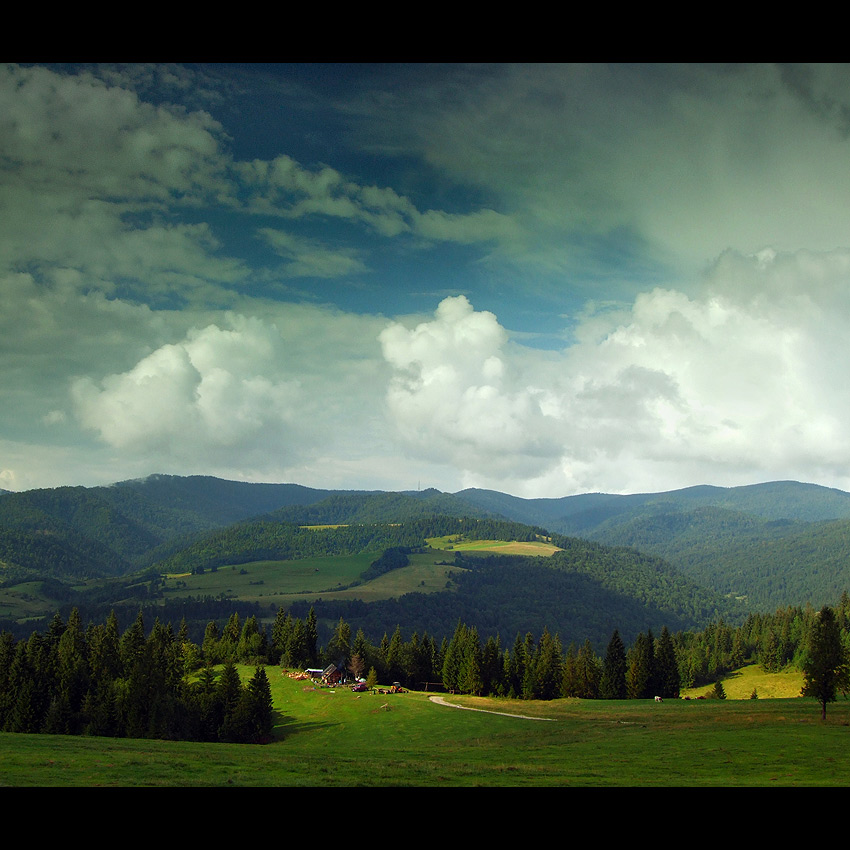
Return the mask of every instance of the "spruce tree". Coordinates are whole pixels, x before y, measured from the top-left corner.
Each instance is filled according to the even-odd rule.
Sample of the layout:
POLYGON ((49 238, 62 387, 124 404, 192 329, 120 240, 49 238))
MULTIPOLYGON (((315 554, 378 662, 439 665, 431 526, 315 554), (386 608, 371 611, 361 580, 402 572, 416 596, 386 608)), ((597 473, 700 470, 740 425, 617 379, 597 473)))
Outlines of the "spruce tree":
POLYGON ((576 698, 581 696, 581 686, 579 678, 577 656, 576 648, 574 643, 570 643, 563 660, 561 682, 561 693, 563 697, 570 698, 576 698))
POLYGON ((577 663, 581 691, 580 696, 585 699, 598 699, 602 670, 601 662, 595 654, 588 638, 578 652, 577 663))
POLYGON ((474 626, 466 630, 465 638, 461 647, 461 656, 460 669, 458 675, 458 684, 461 692, 476 695, 481 695, 483 688, 482 665, 482 650, 477 630, 474 626))
POLYGON ((632 699, 641 699, 646 698, 649 680, 648 653, 646 648, 647 638, 642 632, 636 636, 634 643, 627 654, 627 698, 632 699))
POLYGON ((305 665, 314 664, 318 658, 318 627, 317 616, 312 605, 305 621, 305 630, 306 652, 305 665))
POLYGON ((134 666, 140 659, 144 652, 145 642, 145 628, 143 614, 141 608, 134 622, 124 633, 121 638, 119 648, 123 672, 123 676, 128 677, 134 666))
POLYGON ((452 693, 461 689, 461 670, 463 646, 466 635, 466 626, 459 620, 454 633, 445 650, 442 668, 442 679, 445 689, 452 693))
POLYGON ((241 682, 238 671, 232 661, 227 661, 222 670, 216 689, 216 700, 221 719, 221 723, 217 732, 219 740, 226 741, 239 741, 241 736, 244 716, 240 709, 240 705, 244 688, 241 682))
POLYGON ((680 693, 680 678, 678 664, 674 644, 666 626, 664 626, 659 637, 655 659, 658 681, 659 695, 664 698, 678 698, 680 693))
POLYGON ((202 656, 205 663, 211 665, 218 664, 222 659, 219 649, 220 636, 218 626, 215 621, 209 621, 206 627, 201 647, 202 656))
POLYGON ((264 667, 258 666, 248 684, 247 691, 250 702, 250 738, 256 743, 268 741, 272 735, 273 725, 273 705, 270 684, 264 667))
POLYGON ((823 606, 813 625, 808 647, 808 654, 803 666, 804 680, 802 695, 815 698, 820 704, 822 721, 826 719, 828 703, 835 701, 838 691, 847 692, 850 687, 850 665, 848 661, 848 653, 842 642, 839 628, 833 609, 828 606, 823 606))
POLYGON ((482 650, 482 670, 483 690, 484 694, 504 695, 504 678, 503 674, 504 664, 498 636, 489 636, 482 650))
POLYGON ((625 648, 618 631, 615 629, 609 642, 604 660, 602 676, 600 684, 600 698, 605 699, 625 699, 627 695, 626 682, 626 675, 627 669, 625 648))
POLYGON ((561 694, 562 660, 562 645, 557 635, 552 635, 546 626, 539 640, 534 660, 534 698, 546 700, 557 699, 561 694))
POLYGON ((400 625, 397 625, 395 630, 388 644, 386 656, 387 675, 391 681, 400 681, 405 678, 403 666, 403 655, 402 653, 403 645, 400 625))

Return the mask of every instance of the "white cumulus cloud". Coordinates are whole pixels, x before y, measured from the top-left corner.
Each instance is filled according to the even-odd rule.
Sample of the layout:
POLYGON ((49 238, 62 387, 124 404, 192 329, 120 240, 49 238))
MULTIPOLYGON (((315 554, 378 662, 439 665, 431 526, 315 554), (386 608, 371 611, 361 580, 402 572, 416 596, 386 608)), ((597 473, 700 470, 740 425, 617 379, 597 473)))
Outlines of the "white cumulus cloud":
POLYGON ((82 425, 97 432, 112 447, 139 452, 154 449, 168 454, 198 456, 218 449, 251 442, 284 428, 296 408, 301 392, 297 379, 287 378, 279 363, 280 334, 260 320, 235 316, 230 329, 213 325, 190 332, 183 341, 158 348, 125 373, 109 375, 98 382, 86 377, 76 381, 73 387, 77 415, 82 425))
POLYGON ((814 471, 841 487, 850 479, 850 394, 844 373, 850 347, 842 328, 846 317, 849 252, 782 254, 767 251, 751 256, 728 254, 716 264, 698 296, 661 288, 639 295, 628 311, 607 317, 589 317, 573 345, 557 353, 531 351, 513 343, 493 313, 477 312, 464 297, 443 300, 432 320, 410 329, 396 322, 381 335, 384 357, 396 370, 386 396, 388 413, 406 447, 419 456, 458 465, 467 483, 538 495, 593 490, 670 489, 694 480, 730 484, 785 477, 810 480, 814 471))

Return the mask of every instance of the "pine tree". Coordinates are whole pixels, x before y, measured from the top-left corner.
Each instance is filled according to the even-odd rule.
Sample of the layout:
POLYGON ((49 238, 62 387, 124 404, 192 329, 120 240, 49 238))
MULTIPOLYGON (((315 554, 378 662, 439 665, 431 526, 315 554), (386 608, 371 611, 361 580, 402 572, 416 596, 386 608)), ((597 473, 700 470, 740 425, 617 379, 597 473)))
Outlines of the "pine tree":
POLYGON ((649 689, 650 673, 649 661, 650 653, 647 645, 649 641, 648 637, 642 633, 639 633, 627 655, 627 695, 629 699, 642 699, 647 698, 649 689))
POLYGON ((209 621, 205 629, 203 641, 201 647, 202 656, 206 664, 214 665, 218 663, 222 660, 219 650, 219 646, 220 636, 218 626, 215 621, 209 621))
POLYGON ((242 625, 238 612, 233 612, 229 618, 227 623, 222 631, 218 646, 219 656, 222 661, 235 661, 238 643, 242 632, 242 625))
POLYGON ((659 695, 664 698, 678 698, 680 693, 680 678, 678 664, 674 644, 666 626, 664 626, 659 637, 655 657, 659 695))
POLYGON ((297 617, 292 623, 291 629, 281 657, 281 665, 301 668, 309 666, 311 658, 306 623, 297 617))
POLYGON ((803 665, 804 681, 802 696, 815 698, 821 704, 821 718, 825 721, 827 712, 827 703, 835 701, 838 690, 846 693, 850 686, 850 665, 847 651, 842 642, 839 627, 833 609, 824 605, 815 621, 808 646, 808 655, 803 665))
POLYGON ((387 675, 391 681, 400 681, 404 678, 403 659, 402 649, 403 645, 400 626, 398 624, 388 644, 386 656, 387 675))
POLYGON ((482 670, 483 690, 484 694, 503 695, 504 691, 504 679, 503 675, 504 665, 498 636, 489 636, 482 650, 482 670))
POLYGON ((346 667, 351 655, 351 626, 341 617, 330 640, 326 652, 326 656, 329 663, 341 664, 346 667))
POLYGON ((264 667, 260 666, 255 669, 254 675, 248 683, 247 692, 250 705, 250 730, 249 734, 252 741, 257 743, 269 740, 272 734, 273 726, 273 705, 270 684, 264 667))
POLYGON ((124 633, 121 637, 119 648, 124 676, 128 676, 134 665, 142 655, 144 650, 146 635, 143 613, 140 609, 134 622, 124 633))
POLYGON ((579 676, 577 656, 576 648, 574 643, 570 643, 563 660, 561 683, 561 692, 564 697, 569 698, 578 698, 581 694, 581 684, 579 676))
POLYGON ((243 689, 238 671, 232 661, 227 661, 222 670, 216 689, 216 700, 221 718, 221 724, 218 730, 218 738, 223 741, 238 741, 241 735, 243 717, 240 711, 240 705, 243 689))
POLYGON ((466 637, 466 626, 459 620, 453 636, 446 648, 442 668, 442 679, 445 689, 452 693, 461 689, 461 670, 463 645, 466 637))
MULTIPOLYGON (((88 650, 78 609, 74 608, 71 613, 66 627, 59 640, 56 652, 58 667, 58 683, 57 706, 61 706, 61 716, 66 727, 62 730, 54 726, 54 731, 64 731, 75 733, 79 731, 80 714, 89 685, 89 669, 88 650)), ((56 722, 56 707, 54 706, 53 722, 56 722)))
POLYGON ((458 685, 461 692, 476 695, 481 695, 483 689, 482 666, 482 651, 477 629, 473 627, 467 629, 461 648, 461 654, 460 669, 458 675, 458 685))
POLYGON ((254 614, 246 619, 241 631, 236 651, 236 657, 241 663, 250 664, 257 664, 260 660, 265 661, 264 638, 254 614))
POLYGON ((11 668, 16 654, 17 643, 13 635, 5 631, 0 634, 0 730, 4 729, 6 718, 13 704, 13 695, 10 685, 11 668))
POLYGON ((577 656, 577 666, 581 690, 580 697, 586 699, 599 699, 599 688, 602 672, 602 664, 595 654, 588 638, 579 650, 577 656))
POLYGON ((506 695, 511 698, 522 698, 523 688, 528 660, 526 656, 526 645, 519 633, 517 633, 512 650, 505 653, 504 671, 506 695))
POLYGON ((315 663, 318 657, 318 627, 317 616, 312 605, 305 621, 305 631, 306 653, 305 664, 315 663))
POLYGON ((279 663, 285 667, 289 667, 289 662, 284 664, 282 658, 288 639, 289 631, 291 630, 292 618, 290 614, 281 607, 277 611, 275 619, 272 628, 271 640, 275 663, 279 663))
POLYGON ((604 661, 602 676, 600 684, 600 698, 605 699, 625 699, 627 695, 626 682, 627 665, 625 648, 618 631, 615 629, 608 645, 604 661))

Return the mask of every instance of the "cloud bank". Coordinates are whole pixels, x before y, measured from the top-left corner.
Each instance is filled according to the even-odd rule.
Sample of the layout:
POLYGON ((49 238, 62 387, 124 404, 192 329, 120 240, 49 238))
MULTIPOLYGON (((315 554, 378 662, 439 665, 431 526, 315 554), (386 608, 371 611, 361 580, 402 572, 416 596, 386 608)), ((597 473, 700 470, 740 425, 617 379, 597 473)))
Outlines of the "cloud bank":
POLYGON ((195 473, 338 488, 491 487, 527 496, 557 496, 586 491, 627 492, 791 478, 850 488, 849 396, 845 384, 850 314, 847 145, 850 133, 847 66, 465 65, 371 67, 251 66, 241 71, 204 66, 51 67, 3 65, 0 76, 0 488, 102 483, 154 472, 195 473))
POLYGON ((387 391, 387 410, 406 448, 427 460, 449 462, 465 472, 464 482, 535 495, 597 490, 627 492, 681 487, 684 479, 722 484, 746 483, 776 476, 808 480, 813 473, 840 486, 850 482, 850 443, 845 425, 850 415, 850 395, 843 372, 850 348, 844 329, 847 310, 850 252, 778 254, 768 251, 752 256, 726 254, 709 273, 698 296, 661 288, 639 295, 629 309, 614 315, 589 316, 577 329, 577 343, 557 353, 533 352, 514 343, 492 313, 476 312, 464 297, 445 299, 430 320, 409 329, 394 323, 380 335, 384 356, 397 372, 387 391))

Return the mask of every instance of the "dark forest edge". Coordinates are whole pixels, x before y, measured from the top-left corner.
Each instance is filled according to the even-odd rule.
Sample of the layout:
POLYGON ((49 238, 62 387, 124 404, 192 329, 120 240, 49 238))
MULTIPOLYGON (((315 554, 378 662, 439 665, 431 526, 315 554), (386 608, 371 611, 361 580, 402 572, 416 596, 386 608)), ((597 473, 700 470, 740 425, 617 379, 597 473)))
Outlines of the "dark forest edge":
POLYGON ((806 674, 803 695, 818 699, 825 719, 827 703, 849 690, 850 598, 845 592, 836 608, 785 608, 772 615, 751 615, 743 625, 733 628, 720 621, 699 632, 642 632, 628 649, 615 629, 603 658, 596 655, 589 641, 563 649, 559 638, 545 629, 539 637, 518 634, 511 648, 503 648, 497 636, 482 640, 476 629, 459 621, 450 640, 414 633, 404 641, 400 626, 375 645, 360 630, 352 637, 350 625, 340 618, 328 643, 320 648, 315 611, 300 619, 280 609, 270 632, 252 615, 243 621, 235 611, 222 627, 210 620, 200 646, 191 641, 184 621, 177 631, 157 619, 147 634, 143 611, 122 634, 114 613, 103 623, 84 626, 76 609, 65 622, 57 613, 46 630, 17 641, 10 632, 0 633, 0 731, 268 744, 273 738, 274 713, 266 666, 288 669, 331 667, 350 680, 397 682, 414 691, 439 686, 453 693, 531 700, 679 698, 681 688, 713 681, 747 663, 758 662, 768 671, 794 664, 806 674), (255 666, 249 683, 242 684, 235 664, 255 666))

